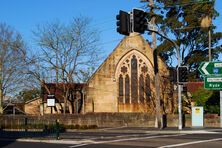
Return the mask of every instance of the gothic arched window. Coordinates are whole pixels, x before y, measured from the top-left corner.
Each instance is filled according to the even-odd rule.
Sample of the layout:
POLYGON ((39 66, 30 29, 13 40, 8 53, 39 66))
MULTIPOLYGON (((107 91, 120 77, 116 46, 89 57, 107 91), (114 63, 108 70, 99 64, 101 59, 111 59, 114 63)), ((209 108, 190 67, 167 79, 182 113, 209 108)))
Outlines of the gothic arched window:
POLYGON ((117 73, 118 79, 117 77, 118 82, 119 102, 122 103, 144 103, 146 99, 150 98, 151 92, 150 85, 150 74, 153 73, 153 70, 148 68, 152 67, 150 62, 149 62, 147 58, 140 53, 134 50, 135 51, 133 51, 129 53, 122 59, 117 67, 117 73), (134 53, 137 52, 138 54, 134 53))
POLYGON ((138 91, 137 86, 138 88, 138 83, 137 76, 138 78, 137 73, 138 73, 137 68, 137 60, 135 54, 131 60, 131 99, 132 103, 137 103, 138 101, 138 91))

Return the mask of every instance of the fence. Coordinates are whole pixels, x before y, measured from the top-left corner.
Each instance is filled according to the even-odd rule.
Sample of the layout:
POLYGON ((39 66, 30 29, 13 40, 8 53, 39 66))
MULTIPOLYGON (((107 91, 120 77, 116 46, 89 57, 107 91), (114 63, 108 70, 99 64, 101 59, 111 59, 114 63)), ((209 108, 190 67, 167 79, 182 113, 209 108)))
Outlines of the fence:
POLYGON ((60 125, 58 120, 55 120, 51 119, 45 120, 45 119, 32 116, 2 116, 0 119, 0 137, 3 138, 48 138, 59 138, 59 132, 65 131, 64 130, 60 125))
MULTIPOLYGON (((37 137, 42 138, 59 138, 60 134, 62 134, 67 129, 90 129, 100 127, 124 127, 122 126, 129 127, 155 127, 155 115, 151 115, 146 113, 87 113, 89 114, 61 115, 63 114, 57 115, 31 116, 19 115, 13 116, 0 116, 0 137, 7 138, 33 137, 33 138, 37 137)), ((214 114, 208 114, 210 115, 205 115, 205 119, 204 124, 205 127, 219 127, 220 123, 219 116, 214 114)), ((178 127, 178 114, 172 115, 168 115, 164 118, 167 127, 178 127)), ((191 116, 187 114, 184 118, 184 127, 191 127, 191 116)))

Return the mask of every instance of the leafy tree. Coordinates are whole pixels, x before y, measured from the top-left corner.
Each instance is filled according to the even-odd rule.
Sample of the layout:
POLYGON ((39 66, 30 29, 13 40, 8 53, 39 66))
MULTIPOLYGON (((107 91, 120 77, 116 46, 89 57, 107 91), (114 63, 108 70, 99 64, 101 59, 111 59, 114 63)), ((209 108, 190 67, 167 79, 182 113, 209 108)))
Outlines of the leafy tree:
POLYGON ((213 91, 207 90, 201 87, 199 87, 199 89, 193 93, 192 92, 192 97, 195 102, 195 105, 200 106, 204 106, 204 109, 206 109, 206 103, 211 96, 213 95, 213 91))
POLYGON ((218 91, 213 91, 213 93, 211 97, 206 101, 206 112, 209 113, 213 113, 220 114, 220 98, 219 100, 220 96, 220 92, 218 91))
MULTIPOLYGON (((214 9, 215 0, 175 0, 171 1, 167 0, 154 0, 154 7, 149 5, 152 0, 149 1, 146 6, 148 9, 148 18, 149 20, 154 16, 157 25, 161 31, 178 45, 180 49, 180 54, 182 62, 182 65, 186 65, 189 66, 190 73, 189 74, 189 81, 199 81, 200 79, 198 69, 200 62, 207 61, 209 60, 209 31, 211 34, 212 60, 217 60, 222 50, 220 46, 219 42, 222 38, 222 32, 216 32, 216 26, 210 21, 217 18, 220 14, 214 9), (154 9, 155 14, 151 13, 150 9, 154 9)), ((218 104, 212 103, 216 100, 211 96, 219 97, 215 95, 215 92, 209 91, 202 88, 193 95, 194 100, 196 101, 197 105, 201 105, 205 107, 205 111, 210 112, 218 112, 218 104)), ((170 42, 161 37, 158 37, 159 43, 157 50, 159 55, 165 60, 167 64, 171 67, 175 65, 175 60, 176 54, 174 45, 170 42)))
MULTIPOLYGON (((155 4, 155 8, 159 8, 156 15, 156 20, 157 24, 162 31, 173 40, 177 43, 180 48, 180 53, 183 65, 188 65, 191 73, 190 80, 195 81, 198 75, 197 69, 200 62, 204 61, 208 61, 209 57, 208 56, 208 32, 210 29, 212 36, 211 44, 212 48, 212 59, 214 60, 218 59, 218 55, 222 52, 222 50, 219 45, 219 42, 222 38, 222 32, 215 32, 216 26, 210 24, 208 28, 201 27, 201 23, 204 18, 208 17, 214 19, 219 16, 219 15, 214 8, 215 0, 210 1, 208 0, 201 0, 197 1, 191 0, 175 0, 171 1, 167 0, 156 0, 155 4)), ((175 53, 175 47, 168 41, 160 37, 159 38, 160 44, 157 49, 162 58, 166 61, 168 65, 172 66, 173 64, 175 53)))
POLYGON ((25 90, 21 91, 17 97, 18 99, 23 101, 26 102, 30 100, 34 99, 40 96, 41 94, 40 95, 41 91, 42 90, 36 89, 32 89, 30 90, 25 90))
POLYGON ((215 91, 207 90, 201 87, 196 91, 197 92, 192 93, 192 97, 195 102, 195 105, 199 106, 203 106, 204 108, 205 113, 214 113, 219 114, 220 112, 220 98, 219 100, 220 96, 219 91, 215 91))

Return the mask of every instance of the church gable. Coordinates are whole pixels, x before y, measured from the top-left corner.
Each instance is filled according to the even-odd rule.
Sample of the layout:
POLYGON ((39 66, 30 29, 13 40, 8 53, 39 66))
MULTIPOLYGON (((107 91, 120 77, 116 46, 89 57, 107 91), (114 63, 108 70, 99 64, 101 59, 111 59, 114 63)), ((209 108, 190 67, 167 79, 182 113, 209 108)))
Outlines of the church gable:
POLYGON ((153 99, 153 93, 152 91, 154 87, 153 84, 154 75, 153 66, 153 59, 152 50, 146 41, 142 37, 137 34, 131 34, 131 36, 124 38, 113 52, 109 56, 88 81, 87 93, 85 106, 86 112, 143 112, 147 110, 147 104, 154 106, 152 99, 153 99))

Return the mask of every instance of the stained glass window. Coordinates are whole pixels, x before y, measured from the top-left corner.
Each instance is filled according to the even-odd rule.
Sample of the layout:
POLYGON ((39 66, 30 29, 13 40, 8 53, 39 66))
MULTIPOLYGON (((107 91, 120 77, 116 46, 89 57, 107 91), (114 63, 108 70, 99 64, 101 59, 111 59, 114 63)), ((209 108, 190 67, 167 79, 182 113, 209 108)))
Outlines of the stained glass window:
POLYGON ((125 82, 125 103, 129 103, 130 101, 130 86, 129 81, 130 83, 129 77, 130 76, 126 75, 125 82))
POLYGON ((119 102, 123 103, 123 94, 124 96, 123 87, 123 78, 121 74, 119 77, 119 102))
POLYGON ((140 75, 139 82, 139 97, 140 103, 144 103, 144 92, 145 88, 144 83, 144 79, 143 75, 140 75))
POLYGON ((144 57, 142 58, 136 54, 130 54, 124 58, 118 67, 118 78, 119 82, 118 83, 119 87, 118 92, 119 90, 119 102, 122 103, 145 103, 145 99, 149 99, 151 95, 150 81, 150 77, 149 73, 151 73, 149 67, 150 67, 148 62, 144 57))
POLYGON ((131 61, 131 97, 132 97, 131 99, 132 103, 137 103, 138 101, 138 87, 137 72, 138 74, 137 67, 137 60, 135 55, 134 55, 131 61))

